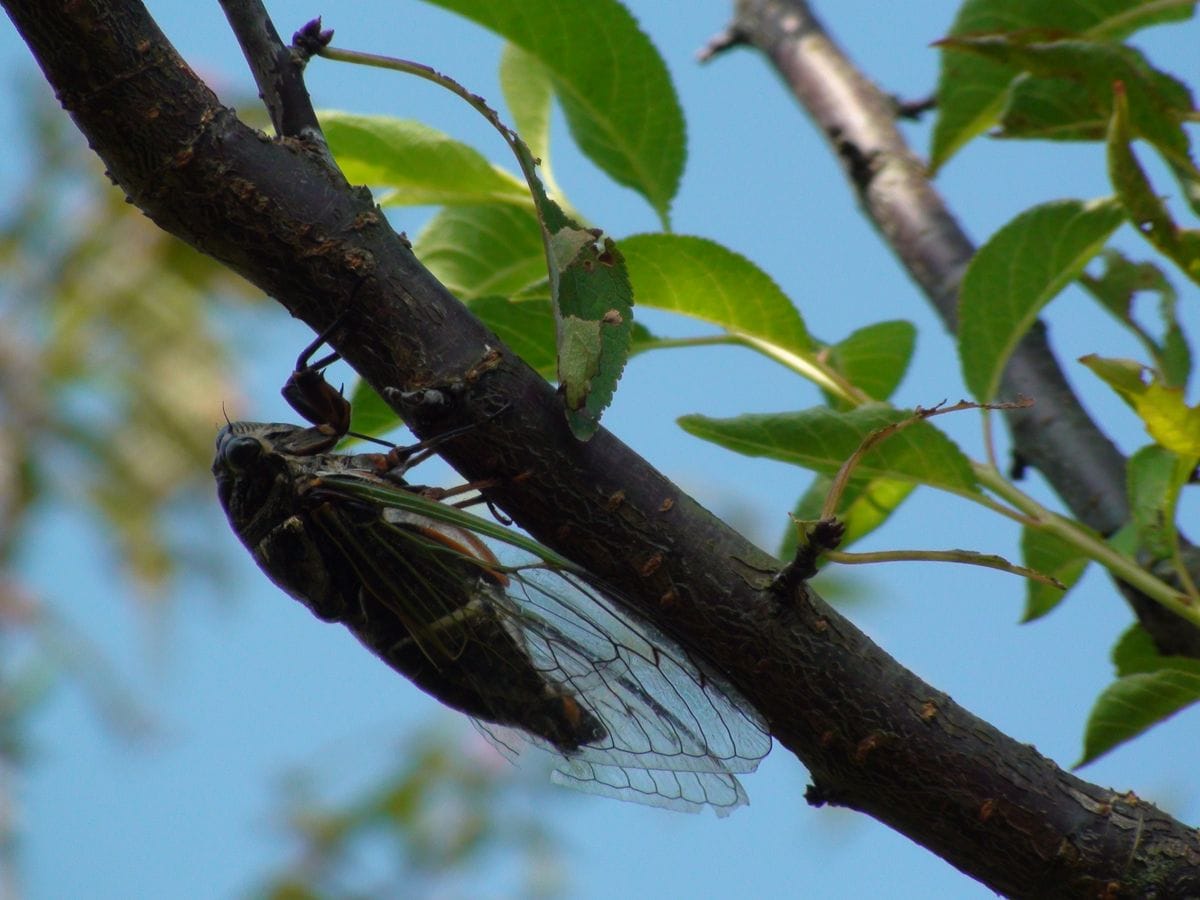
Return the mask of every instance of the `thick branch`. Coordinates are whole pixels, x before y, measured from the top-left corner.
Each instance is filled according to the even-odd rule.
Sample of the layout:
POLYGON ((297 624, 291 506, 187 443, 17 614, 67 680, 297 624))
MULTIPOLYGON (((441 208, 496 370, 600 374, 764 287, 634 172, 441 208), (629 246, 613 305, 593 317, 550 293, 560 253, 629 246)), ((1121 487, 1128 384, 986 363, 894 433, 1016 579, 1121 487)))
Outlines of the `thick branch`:
POLYGON ((525 527, 623 591, 642 613, 717 664, 767 717, 777 738, 801 757, 813 775, 810 802, 846 804, 886 822, 997 890, 1020 895, 1090 896, 1200 893, 1200 843, 1194 833, 1148 803, 1087 784, 976 718, 904 669, 802 586, 781 602, 766 588, 776 563, 716 520, 605 430, 584 445, 570 438, 556 393, 489 333, 414 259, 406 242, 393 232, 365 190, 348 188, 318 150, 292 138, 273 141, 241 124, 180 60, 139 4, 128 0, 3 0, 62 101, 122 189, 156 222, 248 277, 317 330, 329 325, 356 285, 352 311, 332 342, 375 387, 439 387, 453 402, 440 414, 423 407, 408 411, 415 430, 424 436, 467 421, 478 426, 446 446, 444 455, 468 478, 501 481, 489 495, 525 527))
MULTIPOLYGON (((924 167, 895 125, 895 104, 869 81, 835 44, 804 0, 738 0, 732 25, 709 49, 712 53, 737 44, 753 45, 768 58, 837 153, 866 213, 952 332, 956 326, 960 279, 975 249, 929 180, 924 167)), ((1128 521, 1124 458, 1083 409, 1068 383, 1048 343, 1045 326, 1039 321, 1017 346, 1004 372, 1001 389, 1004 395, 1033 397, 1034 407, 1006 411, 1017 458, 1039 469, 1076 518, 1103 534, 1112 534, 1128 521)), ((1163 653, 1200 657, 1200 631, 1123 583, 1119 587, 1163 653)))

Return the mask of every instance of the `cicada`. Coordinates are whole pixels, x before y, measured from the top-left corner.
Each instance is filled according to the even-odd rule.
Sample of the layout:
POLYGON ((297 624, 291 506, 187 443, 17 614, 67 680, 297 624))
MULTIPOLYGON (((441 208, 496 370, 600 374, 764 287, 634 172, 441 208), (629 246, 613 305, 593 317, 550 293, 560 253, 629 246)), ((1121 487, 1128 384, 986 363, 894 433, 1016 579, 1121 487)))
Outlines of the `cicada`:
POLYGON ((348 426, 349 411, 337 408, 338 422, 326 421, 339 396, 307 362, 312 346, 300 360, 284 394, 308 393, 305 403, 293 403, 315 426, 234 422, 219 431, 214 469, 221 503, 235 532, 270 579, 322 620, 342 623, 372 652, 427 693, 473 718, 484 734, 512 760, 530 745, 554 757, 553 780, 585 791, 689 812, 710 807, 723 816, 748 800, 735 774, 753 771, 771 745, 760 716, 716 671, 640 617, 587 573, 532 539, 435 497, 445 494, 409 484, 403 476, 430 451, 425 444, 384 453, 335 454, 329 451, 348 426), (489 547, 488 540, 501 547, 503 560, 489 547))

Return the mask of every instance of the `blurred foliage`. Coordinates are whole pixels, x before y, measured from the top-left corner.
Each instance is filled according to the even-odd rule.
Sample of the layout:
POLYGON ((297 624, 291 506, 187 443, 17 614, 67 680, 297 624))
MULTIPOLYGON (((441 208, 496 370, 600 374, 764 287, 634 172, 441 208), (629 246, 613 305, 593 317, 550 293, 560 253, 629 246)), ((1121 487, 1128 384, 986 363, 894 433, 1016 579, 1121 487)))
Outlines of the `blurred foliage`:
POLYGON ((24 196, 9 202, 0 233, 0 414, 8 424, 0 436, 0 560, 12 560, 32 505, 52 498, 85 511, 105 532, 134 583, 149 596, 165 587, 181 555, 167 543, 162 521, 171 503, 204 481, 211 460, 214 402, 234 395, 225 355, 212 330, 205 301, 213 296, 251 295, 247 283, 157 228, 99 176, 97 162, 60 113, 29 103, 28 118, 34 134, 34 166, 24 196))
POLYGON ((326 805, 314 796, 310 773, 301 773, 287 783, 287 830, 299 847, 293 862, 272 876, 255 894, 273 900, 308 900, 318 898, 511 895, 531 898, 561 896, 565 880, 554 837, 542 823, 537 801, 541 793, 553 790, 544 772, 513 769, 480 737, 465 749, 448 734, 428 732, 407 740, 395 755, 396 768, 376 778, 353 799, 326 805), (496 868, 485 863, 505 859, 506 884, 496 884, 496 868))
MULTIPOLYGON (((7 199, 0 214, 0 605, 0 896, 18 888, 20 823, 10 792, 21 767, 30 764, 29 723, 64 679, 86 694, 104 722, 120 734, 144 734, 149 720, 97 649, 63 617, 54 598, 21 581, 21 567, 44 510, 70 510, 108 544, 128 584, 98 585, 95 592, 162 604, 183 575, 217 575, 218 562, 176 535, 211 498, 211 463, 218 402, 231 419, 240 411, 228 354, 219 336, 221 317, 233 313, 229 302, 262 299, 247 282, 160 230, 108 183, 79 134, 39 88, 24 97, 32 166, 23 195, 7 199)), ((356 861, 374 848, 399 867, 386 893, 411 895, 412 878, 468 870, 497 846, 526 853, 529 895, 553 893, 551 840, 534 822, 497 822, 497 793, 514 781, 506 762, 499 772, 464 757, 452 743, 428 738, 401 758, 398 771, 380 775, 362 796, 345 804, 310 805, 299 793, 288 800, 290 825, 303 848, 299 862, 270 877, 269 895, 279 897, 350 896, 356 861)), ((304 779, 320 783, 322 767, 316 766, 304 779)))
MULTIPOLYGON (((0 431, 0 776, 8 776, 30 759, 29 724, 56 686, 65 679, 84 693, 108 727, 124 735, 144 733, 149 720, 91 642, 65 619, 54 597, 21 580, 22 566, 40 533, 41 512, 66 510, 80 518, 110 548, 128 584, 97 585, 96 594, 161 600, 180 567, 210 566, 170 539, 167 519, 208 488, 216 400, 233 396, 226 358, 209 322, 210 296, 252 296, 248 284, 159 230, 102 177, 99 163, 66 118, 47 102, 44 86, 21 94, 31 168, 21 195, 7 198, 0 216, 0 431)), ((0 870, 15 871, 19 823, 7 794, 12 778, 2 777, 0 787, 0 870)))

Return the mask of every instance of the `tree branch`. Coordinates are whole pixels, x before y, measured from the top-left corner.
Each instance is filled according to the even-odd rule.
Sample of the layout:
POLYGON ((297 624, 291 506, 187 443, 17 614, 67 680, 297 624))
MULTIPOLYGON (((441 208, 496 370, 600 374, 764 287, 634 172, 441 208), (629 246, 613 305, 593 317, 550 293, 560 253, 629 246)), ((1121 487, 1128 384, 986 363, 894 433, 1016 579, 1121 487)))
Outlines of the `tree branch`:
POLYGON ((65 106, 122 189, 157 223, 246 276, 319 331, 332 323, 356 286, 361 287, 332 344, 375 387, 440 388, 454 399, 441 414, 420 406, 405 412, 421 437, 470 421, 477 426, 445 446, 444 454, 468 479, 500 479, 489 495, 529 531, 624 592, 638 611, 716 663, 766 716, 776 737, 804 761, 813 776, 808 802, 845 804, 889 824, 998 891, 1018 895, 1092 896, 1200 893, 1200 842, 1194 832, 1149 804, 1084 782, 973 716, 908 672, 802 585, 781 599, 767 588, 778 564, 719 522, 605 430, 583 445, 567 431, 558 394, 479 324, 414 258, 406 241, 393 232, 365 189, 350 188, 312 144, 287 136, 273 141, 239 122, 178 57, 139 3, 128 0, 2 0, 65 106))
MULTIPOLYGON (((734 45, 752 45, 766 56, 836 152, 865 212, 952 333, 956 329, 958 292, 962 275, 975 250, 895 124, 896 106, 843 54, 804 0, 736 0, 733 22, 701 53, 703 59, 734 45)), ((1039 470, 1078 520, 1106 536, 1115 532, 1129 520, 1124 457, 1087 414, 1068 383, 1050 347, 1044 325, 1039 320, 1017 345, 1003 375, 1001 391, 1005 395, 1034 397, 1034 407, 1006 411, 1016 456, 1039 470)), ((1125 583, 1117 585, 1163 654, 1200 657, 1200 631, 1125 583)))

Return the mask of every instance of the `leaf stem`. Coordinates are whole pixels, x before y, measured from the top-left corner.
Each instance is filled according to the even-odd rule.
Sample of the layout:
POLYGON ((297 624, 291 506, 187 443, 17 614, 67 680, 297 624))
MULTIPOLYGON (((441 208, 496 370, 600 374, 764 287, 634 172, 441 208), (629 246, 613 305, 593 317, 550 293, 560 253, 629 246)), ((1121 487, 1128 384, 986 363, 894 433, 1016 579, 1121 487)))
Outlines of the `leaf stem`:
POLYGON ((976 465, 976 474, 982 484, 1001 496, 1027 516, 1029 527, 1038 528, 1065 541, 1105 568, 1116 577, 1150 597, 1185 620, 1200 627, 1200 609, 1186 596, 1139 565, 1133 559, 1122 554, 1079 524, 1050 511, 1015 486, 992 467, 976 465))
POLYGON ((849 552, 828 550, 823 555, 831 561, 844 564, 865 564, 902 561, 931 562, 945 562, 972 565, 999 570, 1034 580, 1062 590, 1067 589, 1059 580, 1030 568, 1014 564, 1000 556, 959 549, 941 551, 925 550, 896 550, 869 552, 849 552))

